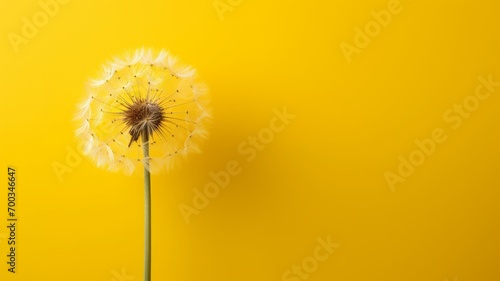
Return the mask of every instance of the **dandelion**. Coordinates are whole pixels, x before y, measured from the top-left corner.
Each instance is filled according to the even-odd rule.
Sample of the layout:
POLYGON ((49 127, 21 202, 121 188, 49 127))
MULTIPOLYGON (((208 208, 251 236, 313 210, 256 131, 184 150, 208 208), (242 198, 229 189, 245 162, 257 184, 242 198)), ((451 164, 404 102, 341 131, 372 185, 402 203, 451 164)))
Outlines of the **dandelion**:
POLYGON ((198 142, 207 135, 204 126, 208 116, 205 84, 198 82, 195 69, 180 64, 176 58, 164 50, 140 49, 121 58, 116 58, 104 65, 99 78, 90 81, 88 88, 88 97, 80 104, 77 115, 80 125, 75 134, 84 142, 84 152, 97 166, 115 172, 121 171, 130 176, 138 168, 144 168, 145 204, 145 267, 144 280, 150 281, 151 267, 151 215, 150 194, 151 178, 150 174, 169 169, 177 159, 191 152, 198 152, 198 142))

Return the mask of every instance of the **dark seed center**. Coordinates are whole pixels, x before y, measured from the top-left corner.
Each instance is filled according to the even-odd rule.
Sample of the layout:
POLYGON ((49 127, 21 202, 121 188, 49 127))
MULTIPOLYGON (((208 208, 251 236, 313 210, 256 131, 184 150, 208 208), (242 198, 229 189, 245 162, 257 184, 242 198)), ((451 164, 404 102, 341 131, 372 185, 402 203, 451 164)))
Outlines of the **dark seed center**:
POLYGON ((138 140, 140 136, 147 133, 148 137, 152 135, 156 131, 160 130, 164 117, 164 111, 162 107, 156 103, 150 102, 141 98, 140 100, 136 100, 133 104, 127 107, 123 114, 125 124, 130 128, 129 133, 131 136, 131 140, 129 146, 134 142, 138 140))

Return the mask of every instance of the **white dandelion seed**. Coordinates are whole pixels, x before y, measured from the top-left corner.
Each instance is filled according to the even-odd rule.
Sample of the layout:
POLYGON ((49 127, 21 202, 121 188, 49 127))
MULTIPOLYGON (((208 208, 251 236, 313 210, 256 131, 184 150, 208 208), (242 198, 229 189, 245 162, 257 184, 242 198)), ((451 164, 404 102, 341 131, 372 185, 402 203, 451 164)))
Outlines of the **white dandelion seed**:
POLYGON ((157 52, 150 49, 140 49, 121 58, 117 58, 103 66, 100 76, 89 83, 88 96, 78 109, 77 117, 80 121, 80 125, 75 134, 86 143, 84 152, 100 167, 106 167, 111 171, 121 171, 129 175, 145 164, 151 173, 155 173, 170 167, 174 160, 191 152, 199 151, 198 142, 206 136, 205 122, 210 115, 207 110, 206 86, 198 81, 195 70, 190 67, 179 64, 177 59, 164 50, 157 52), (148 136, 149 154, 148 160, 144 158, 142 136, 148 136))

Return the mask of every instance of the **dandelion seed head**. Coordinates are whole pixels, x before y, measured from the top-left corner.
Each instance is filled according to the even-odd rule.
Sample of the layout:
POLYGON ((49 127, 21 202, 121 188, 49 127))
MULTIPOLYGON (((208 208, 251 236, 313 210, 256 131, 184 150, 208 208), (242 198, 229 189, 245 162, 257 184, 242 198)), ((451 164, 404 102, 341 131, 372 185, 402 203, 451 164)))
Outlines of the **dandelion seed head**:
POLYGON ((104 167, 111 171, 131 174, 138 168, 144 166, 153 173, 169 168, 179 158, 193 152, 199 152, 198 144, 207 134, 204 128, 210 115, 207 109, 207 87, 199 82, 195 70, 191 67, 180 64, 178 60, 165 50, 140 49, 105 64, 97 78, 88 82, 88 96, 79 106, 75 117, 80 125, 74 133, 84 144, 84 153, 99 167, 104 167), (144 159, 142 151, 142 137, 147 134, 149 142, 149 159, 144 159))

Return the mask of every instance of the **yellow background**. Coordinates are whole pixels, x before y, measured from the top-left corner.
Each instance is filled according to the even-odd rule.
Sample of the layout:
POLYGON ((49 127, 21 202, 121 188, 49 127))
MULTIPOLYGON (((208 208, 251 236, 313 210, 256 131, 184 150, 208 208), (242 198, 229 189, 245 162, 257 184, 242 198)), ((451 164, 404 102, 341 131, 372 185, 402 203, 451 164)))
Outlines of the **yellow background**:
MULTIPOLYGON (((383 280, 387 281, 500 280, 499 174, 500 164, 500 90, 481 105, 456 132, 442 118, 443 113, 474 92, 479 76, 493 75, 493 79, 500 82, 500 1, 401 1, 402 11, 348 64, 339 47, 340 42, 353 43, 355 26, 362 28, 373 19, 369 12, 387 8, 388 0, 322 1, 244 1, 220 19, 211 0, 161 1, 73 1, 60 7, 60 11, 15 53, 7 37, 10 32, 21 33, 22 17, 30 18, 41 9, 37 1, 3 1, 0 5, 0 119, 0 170, 12 165, 18 168, 18 274, 7 273, 5 227, 0 227, 0 280, 118 280, 113 273, 124 271, 140 281, 142 273, 143 194, 141 172, 131 177, 101 171, 85 160, 59 181, 51 165, 55 162, 66 164, 67 147, 76 149, 77 141, 73 138, 75 105, 84 97, 84 84, 108 58, 142 46, 168 49, 198 70, 211 89, 214 118, 202 154, 193 155, 172 172, 153 176, 153 280, 282 280, 282 274, 314 253, 317 238, 329 236, 342 246, 310 276, 309 280, 383 280), (239 161, 244 171, 187 225, 178 209, 179 203, 191 203, 194 188, 201 189, 210 180, 209 172, 222 170, 230 159, 239 161), (399 154, 407 157, 416 147, 413 141, 429 137, 434 128, 443 128, 450 138, 392 193, 383 175, 387 170, 396 172, 399 154), (239 144, 268 126, 274 110, 285 107, 297 117, 249 164, 237 150, 239 144)), ((7 188, 0 192, 0 225, 6 223, 7 188)))

